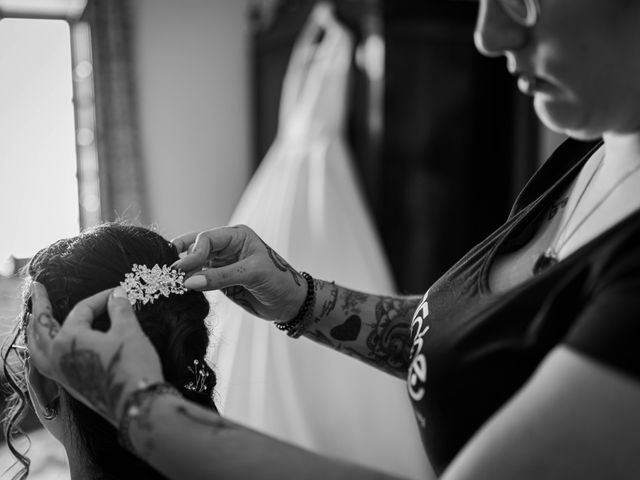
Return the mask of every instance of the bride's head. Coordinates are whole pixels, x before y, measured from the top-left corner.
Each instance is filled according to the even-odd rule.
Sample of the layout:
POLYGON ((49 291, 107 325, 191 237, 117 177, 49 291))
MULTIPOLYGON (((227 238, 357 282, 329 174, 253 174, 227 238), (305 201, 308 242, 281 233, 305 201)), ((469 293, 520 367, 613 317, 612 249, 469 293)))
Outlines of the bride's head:
MULTIPOLYGON (((64 390, 29 366, 28 353, 22 347, 20 325, 26 325, 31 309, 29 286, 32 281, 40 282, 47 290, 55 318, 62 323, 76 303, 93 294, 120 284, 136 263, 148 267, 170 265, 179 258, 175 246, 149 229, 113 223, 96 227, 72 238, 61 240, 38 252, 27 265, 21 317, 11 338, 12 342, 3 352, 5 377, 14 389, 4 415, 5 433, 9 447, 28 471, 28 459, 13 446, 12 434, 18 427, 29 403, 41 422, 65 447, 72 470, 81 468, 83 475, 113 478, 162 478, 134 456, 123 450, 118 443, 116 431, 109 423, 69 395, 64 390)), ((212 397, 216 377, 204 360, 210 337, 205 321, 209 312, 209 304, 202 293, 189 291, 181 295, 173 294, 137 308, 136 315, 144 331, 156 349, 161 360, 165 379, 179 389, 184 396, 202 405, 215 409, 212 397), (196 373, 204 368, 203 374, 196 373)), ((95 320, 94 328, 104 330, 109 328, 109 317, 104 314, 95 320)), ((88 381, 99 379, 104 372, 82 372, 88 381)))

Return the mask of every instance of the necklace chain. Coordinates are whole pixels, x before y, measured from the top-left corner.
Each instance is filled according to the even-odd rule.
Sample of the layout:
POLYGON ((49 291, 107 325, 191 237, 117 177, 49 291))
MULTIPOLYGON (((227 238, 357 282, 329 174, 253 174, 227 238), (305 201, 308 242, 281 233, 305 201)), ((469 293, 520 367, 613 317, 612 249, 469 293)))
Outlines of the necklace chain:
POLYGON ((619 178, 613 185, 580 220, 576 225, 569 233, 565 235, 572 219, 581 201, 593 180, 603 164, 604 157, 602 157, 587 181, 576 202, 572 210, 558 235, 558 240, 543 253, 539 255, 534 265, 533 269, 534 275, 559 262, 558 253, 591 216, 613 193, 616 189, 634 173, 640 169, 640 163, 632 168, 619 178))
POLYGON ((554 247, 553 244, 549 249, 557 254, 577 231, 582 225, 596 210, 600 206, 615 187, 599 200, 590 211, 586 213, 584 217, 577 224, 572 231, 565 235, 573 217, 590 185, 596 176, 603 163, 603 157, 602 157, 585 184, 585 185, 577 199, 569 215, 557 237, 557 240, 554 247))

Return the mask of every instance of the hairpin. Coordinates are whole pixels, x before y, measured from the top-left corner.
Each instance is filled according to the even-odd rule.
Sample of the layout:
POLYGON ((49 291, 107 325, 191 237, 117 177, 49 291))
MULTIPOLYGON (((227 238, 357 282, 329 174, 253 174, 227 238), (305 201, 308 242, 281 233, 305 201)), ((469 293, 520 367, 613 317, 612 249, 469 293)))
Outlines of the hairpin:
POLYGON ((209 372, 205 370, 204 366, 200 366, 199 360, 195 359, 193 361, 193 367, 187 367, 188 371, 194 375, 194 378, 195 379, 184 385, 186 389, 197 393, 201 393, 207 389, 206 380, 209 375, 209 372))
POLYGON ((157 264, 150 269, 144 265, 133 264, 132 272, 125 274, 125 280, 119 284, 125 289, 129 300, 132 305, 152 303, 161 296, 167 297, 171 294, 182 294, 188 290, 184 286, 184 273, 172 269, 165 265, 161 267, 157 264))

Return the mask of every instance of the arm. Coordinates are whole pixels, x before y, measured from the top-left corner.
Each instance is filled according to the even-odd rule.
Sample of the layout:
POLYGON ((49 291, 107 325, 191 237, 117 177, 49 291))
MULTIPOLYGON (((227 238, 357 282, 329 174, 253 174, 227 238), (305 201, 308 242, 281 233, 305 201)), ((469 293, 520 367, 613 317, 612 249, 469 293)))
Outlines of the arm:
MULTIPOLYGON (((199 290, 221 289, 229 298, 254 315, 268 320, 287 321, 295 317, 305 299, 307 288, 304 278, 247 226, 223 227, 199 233, 186 234, 172 241, 179 251, 188 253, 173 265, 187 273, 186 287, 199 290)), ((406 376, 410 347, 410 328, 412 316, 420 301, 418 297, 395 297, 371 295, 354 291, 320 280, 314 280, 316 301, 312 319, 304 335, 308 338, 363 361, 384 371, 402 378, 406 376)))
POLYGON ((396 297, 372 295, 355 291, 321 280, 315 280, 316 301, 313 318, 303 335, 312 340, 341 352, 386 372, 404 379, 409 365, 411 323, 412 317, 422 297, 396 297))
POLYGON ((512 400, 493 416, 466 446, 442 476, 442 480, 466 480, 487 478, 501 480, 628 479, 640 479, 640 456, 637 449, 640 441, 640 384, 635 380, 566 347, 559 347, 546 358, 533 377, 512 400))
POLYGON ((352 464, 327 458, 266 436, 227 420, 211 411, 172 395, 154 397, 144 410, 144 414, 132 422, 129 430, 130 438, 136 450, 142 458, 168 477, 176 480, 210 478, 239 479, 264 479, 301 478, 313 480, 337 479, 352 480, 390 479, 394 477, 352 464))
MULTIPOLYGON (((207 478, 256 479, 303 478, 314 480, 329 478, 362 480, 367 479, 390 479, 394 477, 355 465, 327 458, 271 438, 226 420, 215 413, 169 393, 145 396, 125 431, 136 454, 169 478, 183 480, 207 478)), ((136 391, 141 380, 152 385, 163 381, 161 365, 155 350, 141 329, 123 289, 119 287, 112 292, 104 291, 78 303, 61 326, 51 315, 51 308, 44 287, 34 283, 32 296, 33 314, 27 328, 27 339, 31 365, 60 384, 72 395, 100 414, 117 428, 123 418, 127 399, 136 391), (91 330, 92 320, 107 307, 112 324, 107 332, 91 330), (106 372, 87 384, 86 377, 76 373, 88 370, 106 372)))

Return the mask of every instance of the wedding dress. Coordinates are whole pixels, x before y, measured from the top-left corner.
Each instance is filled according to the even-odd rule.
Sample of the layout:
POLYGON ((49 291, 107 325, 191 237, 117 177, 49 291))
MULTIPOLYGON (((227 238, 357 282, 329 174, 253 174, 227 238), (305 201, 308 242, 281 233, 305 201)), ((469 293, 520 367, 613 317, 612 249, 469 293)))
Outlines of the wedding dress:
MULTIPOLYGON (((390 270, 363 200, 343 135, 353 43, 350 33, 337 22, 330 11, 317 6, 295 44, 283 85, 278 130, 275 140, 245 191, 229 223, 244 223, 251 227, 295 268, 340 285, 370 293, 392 294, 393 286, 390 270), (316 42, 320 30, 324 35, 316 42)), ((219 294, 214 297, 214 348, 210 358, 218 374, 217 403, 226 417, 276 437, 318 452, 408 477, 425 479, 431 476, 403 381, 303 338, 292 340, 270 323, 253 317, 219 294)))

